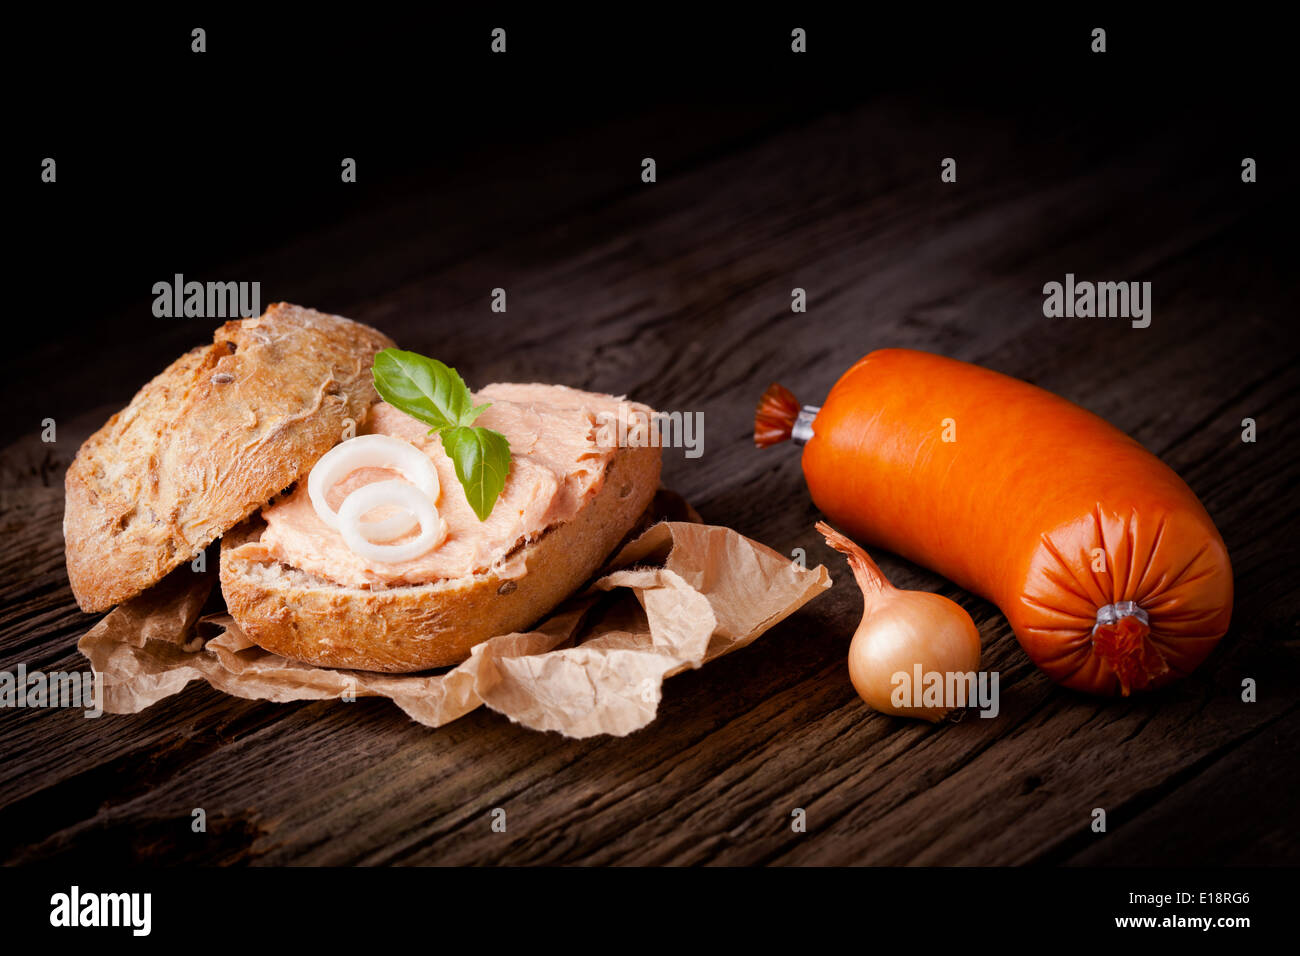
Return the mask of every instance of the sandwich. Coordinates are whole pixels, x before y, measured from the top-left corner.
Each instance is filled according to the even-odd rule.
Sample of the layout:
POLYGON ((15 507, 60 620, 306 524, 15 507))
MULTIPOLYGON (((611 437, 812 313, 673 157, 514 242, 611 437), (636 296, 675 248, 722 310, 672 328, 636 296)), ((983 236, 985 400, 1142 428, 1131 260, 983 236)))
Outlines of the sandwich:
POLYGON ((320 666, 398 673, 455 665, 488 637, 527 629, 590 579, 651 506, 662 464, 656 441, 611 441, 613 420, 650 421, 653 410, 625 399, 557 385, 497 383, 470 393, 453 370, 425 359, 402 381, 379 374, 384 362, 419 361, 372 327, 281 302, 256 318, 227 322, 209 345, 194 349, 165 369, 83 445, 67 472, 64 532, 69 581, 83 611, 102 611, 144 592, 219 539, 220 585, 229 613, 249 639, 270 652, 320 666), (452 421, 438 403, 453 405, 452 421))

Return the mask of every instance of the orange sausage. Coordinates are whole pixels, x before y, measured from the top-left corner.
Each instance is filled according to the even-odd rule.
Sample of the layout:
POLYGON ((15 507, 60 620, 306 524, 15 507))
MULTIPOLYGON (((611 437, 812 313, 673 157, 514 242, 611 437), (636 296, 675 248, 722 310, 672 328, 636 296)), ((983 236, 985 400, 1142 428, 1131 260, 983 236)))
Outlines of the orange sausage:
MULTIPOLYGON (((869 353, 842 376, 813 420, 801 463, 813 500, 832 523, 859 539, 895 552, 994 602, 1005 613, 1025 651, 1044 672, 1067 687, 1104 694, 1158 687, 1195 669, 1228 629, 1233 597, 1232 573, 1224 541, 1197 497, 1169 467, 1107 421, 1041 388, 971 364, 911 350, 889 349, 869 353)), ((774 385, 756 419, 756 443, 763 446, 788 435, 798 409, 789 393, 774 385)))

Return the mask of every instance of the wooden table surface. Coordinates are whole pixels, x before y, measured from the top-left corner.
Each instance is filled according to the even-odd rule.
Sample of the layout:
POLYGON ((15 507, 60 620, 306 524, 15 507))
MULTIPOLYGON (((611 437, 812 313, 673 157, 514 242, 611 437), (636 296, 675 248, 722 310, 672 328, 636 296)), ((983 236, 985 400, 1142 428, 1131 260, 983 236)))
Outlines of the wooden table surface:
MULTIPOLYGON (((398 175, 344 211, 304 223, 261 223, 257 253, 213 266, 203 278, 261 279, 264 303, 282 299, 344 314, 384 329, 402 345, 455 363, 471 383, 531 379, 628 394, 659 408, 704 413, 703 457, 666 450, 664 480, 703 514, 786 553, 798 547, 830 569, 835 586, 745 650, 669 680, 656 722, 627 737, 576 740, 525 730, 484 707, 437 731, 413 723, 389 702, 267 704, 228 697, 199 683, 137 715, 84 719, 78 710, 0 710, 0 860, 296 864, 752 864, 1267 863, 1300 861, 1293 795, 1297 782, 1297 511, 1296 270, 1285 241, 1296 182, 1262 160, 1260 183, 1242 184, 1238 140, 1200 118, 1144 116, 1099 133, 1094 118, 998 113, 967 102, 898 93, 816 111, 781 102, 659 110, 557 133, 436 177, 398 175), (1130 699, 1097 699, 1055 687, 1029 663, 997 608, 888 553, 879 562, 896 584, 944 592, 971 612, 984 639, 984 667, 1002 672, 1001 715, 932 726, 873 714, 849 686, 844 656, 862 604, 844 563, 821 543, 794 447, 757 451, 749 440, 756 397, 774 379, 815 405, 849 363, 877 346, 917 347, 980 363, 1056 391, 1114 422, 1168 462, 1200 496, 1227 540, 1238 596, 1230 633, 1198 673, 1162 693, 1130 699), (1153 324, 1139 331, 1118 320, 1044 318, 1042 285, 1065 276, 1152 282, 1153 324), (508 290, 507 317, 488 311, 492 288, 508 290), (958 183, 940 182, 939 159, 958 158, 958 183), (641 156, 657 158, 658 183, 639 181, 641 156), (192 808, 205 808, 209 832, 191 833, 192 808), (794 286, 808 290, 807 313, 790 311, 794 286), (1258 702, 1239 700, 1244 677, 1258 681, 1258 702), (1093 808, 1107 809, 1108 832, 1091 832, 1093 808), (1240 441, 1245 417, 1257 420, 1258 442, 1240 441), (492 831, 492 809, 507 809, 508 832, 492 831), (806 810, 807 832, 791 831, 793 809, 806 810)), ((0 669, 82 670, 75 642, 97 619, 75 608, 62 562, 62 473, 82 440, 168 360, 211 334, 205 321, 153 319, 145 298, 102 323, 3 358, 9 415, 0 475, 0 669), (38 439, 46 414, 59 422, 55 445, 38 439)), ((174 271, 162 259, 140 263, 139 288, 174 271)))

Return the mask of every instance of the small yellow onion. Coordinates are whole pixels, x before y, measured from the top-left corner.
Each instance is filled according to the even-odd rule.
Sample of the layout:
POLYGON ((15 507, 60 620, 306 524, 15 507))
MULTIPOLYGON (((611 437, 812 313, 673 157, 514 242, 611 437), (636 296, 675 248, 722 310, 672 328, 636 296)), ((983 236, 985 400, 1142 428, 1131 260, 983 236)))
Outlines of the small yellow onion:
POLYGON ((874 709, 891 715, 915 717, 937 723, 954 707, 947 699, 936 706, 915 706, 922 700, 922 688, 916 685, 916 676, 942 675, 946 686, 949 675, 978 672, 981 650, 979 633, 968 613, 949 598, 930 592, 901 590, 893 586, 863 549, 822 521, 815 526, 830 546, 846 556, 864 598, 864 616, 852 640, 848 657, 850 679, 859 696, 874 709))

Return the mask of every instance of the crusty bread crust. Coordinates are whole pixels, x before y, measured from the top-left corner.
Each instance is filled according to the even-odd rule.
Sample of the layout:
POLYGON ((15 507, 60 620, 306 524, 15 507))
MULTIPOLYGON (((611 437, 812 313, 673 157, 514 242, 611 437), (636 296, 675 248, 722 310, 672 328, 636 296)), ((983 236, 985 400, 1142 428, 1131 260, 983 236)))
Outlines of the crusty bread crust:
POLYGON ((509 581, 490 570, 468 577, 424 585, 377 590, 343 587, 286 566, 271 558, 258 540, 265 525, 257 518, 222 538, 220 579, 229 612, 249 638, 263 648, 285 657, 321 666, 387 672, 412 672, 457 664, 466 659, 474 645, 492 636, 527 629, 588 580, 634 525, 655 496, 662 460, 658 448, 620 448, 607 466, 602 487, 571 521, 552 527, 522 549, 527 572, 509 581))
POLYGON ((360 425, 377 397, 369 374, 375 352, 394 344, 379 331, 346 319, 278 302, 258 318, 228 322, 216 331, 213 344, 191 350, 157 376, 83 445, 66 473, 64 530, 67 571, 77 603, 87 612, 105 610, 144 591, 303 476, 327 450, 342 440, 347 418, 360 425))

